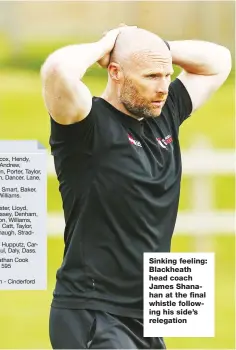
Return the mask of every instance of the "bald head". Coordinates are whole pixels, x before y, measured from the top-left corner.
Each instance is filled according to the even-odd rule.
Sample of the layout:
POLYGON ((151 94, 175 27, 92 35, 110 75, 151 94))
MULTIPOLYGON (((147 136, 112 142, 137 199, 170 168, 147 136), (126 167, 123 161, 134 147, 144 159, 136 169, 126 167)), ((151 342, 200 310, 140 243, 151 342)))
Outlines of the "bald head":
POLYGON ((129 68, 133 65, 141 64, 145 63, 148 59, 152 59, 156 57, 156 59, 165 60, 169 60, 171 56, 170 52, 164 41, 159 37, 153 33, 143 29, 139 28, 124 28, 118 36, 111 56, 110 62, 118 63, 123 67, 129 68))
POLYGON ((125 27, 118 36, 112 54, 111 52, 110 62, 108 68, 108 72, 107 99, 113 102, 113 105, 122 111, 136 118, 154 118, 160 115, 168 94, 168 90, 171 80, 171 75, 173 72, 171 52, 163 40, 156 35, 144 29, 125 27))

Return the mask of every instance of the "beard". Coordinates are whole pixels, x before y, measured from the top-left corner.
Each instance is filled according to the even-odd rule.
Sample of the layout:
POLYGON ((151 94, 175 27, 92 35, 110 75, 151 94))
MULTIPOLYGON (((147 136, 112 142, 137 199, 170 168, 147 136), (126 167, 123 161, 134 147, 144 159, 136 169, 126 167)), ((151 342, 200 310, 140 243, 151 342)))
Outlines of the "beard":
POLYGON ((127 78, 125 78, 124 83, 121 90, 120 97, 120 101, 129 113, 130 113, 138 119, 139 118, 153 118, 157 117, 161 114, 161 110, 160 109, 154 110, 151 105, 151 102, 146 100, 145 98, 141 96, 137 89, 131 80, 127 78))

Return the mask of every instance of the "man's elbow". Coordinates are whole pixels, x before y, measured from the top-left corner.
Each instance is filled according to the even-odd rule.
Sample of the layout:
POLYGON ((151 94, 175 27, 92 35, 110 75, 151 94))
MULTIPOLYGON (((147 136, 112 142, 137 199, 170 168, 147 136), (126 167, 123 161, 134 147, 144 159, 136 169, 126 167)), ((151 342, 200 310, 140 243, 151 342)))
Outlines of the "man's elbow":
POLYGON ((225 47, 221 46, 218 46, 218 50, 215 54, 215 69, 214 67, 215 72, 214 74, 215 78, 216 86, 220 86, 225 82, 229 75, 231 71, 232 67, 232 62, 231 53, 229 49, 225 47))
POLYGON ((60 73, 60 63, 57 61, 50 55, 45 61, 41 67, 40 72, 40 74, 42 82, 44 82, 48 80, 49 78, 54 76, 55 77, 59 75, 60 73))

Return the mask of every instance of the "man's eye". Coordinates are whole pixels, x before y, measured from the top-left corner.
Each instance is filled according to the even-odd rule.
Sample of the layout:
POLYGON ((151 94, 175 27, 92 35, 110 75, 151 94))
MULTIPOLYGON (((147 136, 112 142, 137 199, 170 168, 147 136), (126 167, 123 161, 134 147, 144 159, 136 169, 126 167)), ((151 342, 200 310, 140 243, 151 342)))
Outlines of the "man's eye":
MULTIPOLYGON (((151 74, 146 77, 152 79, 159 78, 164 77, 164 76, 163 76, 156 74, 151 74)), ((169 78, 170 76, 170 74, 166 74, 165 76, 166 78, 169 78)))

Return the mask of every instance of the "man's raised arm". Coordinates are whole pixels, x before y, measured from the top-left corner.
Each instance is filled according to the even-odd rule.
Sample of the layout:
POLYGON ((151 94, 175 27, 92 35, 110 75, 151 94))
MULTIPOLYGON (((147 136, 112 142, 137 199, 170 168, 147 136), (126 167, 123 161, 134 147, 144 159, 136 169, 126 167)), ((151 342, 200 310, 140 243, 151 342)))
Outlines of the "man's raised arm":
POLYGON ((123 27, 110 30, 100 41, 94 43, 68 46, 57 50, 48 57, 41 69, 41 75, 43 87, 43 96, 48 111, 54 120, 61 124, 67 125, 83 120, 90 112, 92 104, 92 97, 90 92, 86 85, 81 80, 88 68, 108 54, 113 48, 117 37, 123 27))
POLYGON ((227 48, 210 42, 185 40, 187 41, 169 41, 173 64, 180 66, 183 70, 177 78, 182 81, 188 92, 192 101, 193 107, 193 111, 200 107, 211 95, 214 92, 222 85, 229 75, 231 68, 231 56, 230 52, 227 48))

